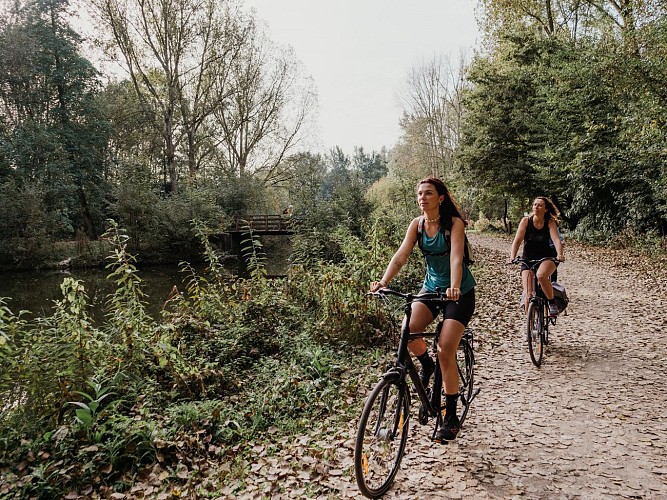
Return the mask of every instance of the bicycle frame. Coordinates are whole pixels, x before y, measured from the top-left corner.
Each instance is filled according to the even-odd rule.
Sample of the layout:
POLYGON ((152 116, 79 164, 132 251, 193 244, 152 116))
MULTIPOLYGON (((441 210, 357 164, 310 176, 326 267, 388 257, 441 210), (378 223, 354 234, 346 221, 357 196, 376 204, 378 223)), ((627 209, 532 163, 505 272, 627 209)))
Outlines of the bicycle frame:
POLYGON ((549 317, 545 312, 548 302, 548 300, 537 278, 536 272, 542 262, 550 260, 556 263, 561 261, 553 257, 547 257, 537 260, 531 260, 517 259, 517 263, 523 262, 530 267, 533 292, 528 302, 535 302, 539 308, 541 316, 541 319, 548 318, 548 322, 543 322, 543 323, 548 333, 548 324, 555 325, 557 319, 549 317))
MULTIPOLYGON (((412 310, 412 303, 416 301, 433 301, 442 303, 448 301, 443 292, 419 294, 405 294, 388 289, 383 289, 384 294, 405 298, 404 312, 405 318, 401 331, 398 347, 395 354, 395 365, 389 368, 382 376, 386 379, 394 378, 400 381, 402 387, 405 383, 408 376, 411 380, 421 404, 420 411, 424 411, 426 415, 420 415, 420 419, 428 420, 429 418, 436 417, 436 421, 433 433, 433 437, 441 424, 442 414, 442 400, 441 396, 442 382, 442 374, 440 369, 438 357, 435 357, 435 366, 433 390, 427 391, 421 382, 418 372, 409 352, 408 345, 410 341, 422 338, 427 338, 437 340, 442 328, 442 321, 438 323, 436 330, 432 332, 410 332, 409 326, 412 310)), ((479 388, 467 395, 468 399, 462 396, 463 403, 467 408, 479 392, 479 388)), ((460 342, 472 343, 473 336, 471 330, 466 329, 460 342)), ((470 344, 470 363, 474 364, 474 355, 470 344)), ((463 376, 459 371, 459 377, 463 376)))
MULTIPOLYGON (((412 303, 418 299, 422 300, 447 301, 441 294, 422 294, 420 295, 391 293, 387 288, 386 293, 403 296, 407 299, 404 308, 405 320, 401 329, 401 333, 397 350, 395 354, 396 363, 394 367, 390 368, 382 377, 386 378, 397 376, 403 383, 408 375, 414 386, 420 401, 425 409, 429 418, 439 415, 440 411, 440 404, 434 405, 437 402, 432 400, 421 382, 417 369, 411 358, 408 348, 409 342, 420 338, 436 338, 439 334, 439 328, 434 332, 427 332, 411 333, 409 325, 412 311, 412 303)), ((435 376, 434 387, 441 384, 441 374, 437 356, 435 362, 436 367, 434 375, 435 376)), ((436 390, 431 392, 435 394, 436 390)))

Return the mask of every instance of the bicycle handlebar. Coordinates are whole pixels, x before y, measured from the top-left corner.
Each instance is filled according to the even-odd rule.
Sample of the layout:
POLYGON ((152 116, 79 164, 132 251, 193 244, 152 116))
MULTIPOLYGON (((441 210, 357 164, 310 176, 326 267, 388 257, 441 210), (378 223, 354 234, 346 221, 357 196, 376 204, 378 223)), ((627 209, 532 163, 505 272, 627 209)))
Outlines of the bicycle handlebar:
POLYGON ((449 301, 453 300, 446 297, 446 291, 431 292, 418 294, 406 293, 401 292, 385 287, 386 288, 381 288, 374 292, 368 292, 369 295, 382 296, 387 296, 391 295, 403 298, 410 302, 418 300, 423 301, 449 301))

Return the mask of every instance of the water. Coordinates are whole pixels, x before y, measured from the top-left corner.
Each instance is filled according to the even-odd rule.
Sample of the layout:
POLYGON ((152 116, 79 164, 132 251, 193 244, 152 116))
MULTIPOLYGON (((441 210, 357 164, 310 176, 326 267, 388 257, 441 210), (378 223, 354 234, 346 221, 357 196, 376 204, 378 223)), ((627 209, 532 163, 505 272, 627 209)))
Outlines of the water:
MULTIPOLYGON (((110 271, 102 268, 89 268, 66 271, 50 270, 46 271, 0 272, 0 297, 5 297, 7 306, 16 314, 20 310, 29 310, 34 318, 52 315, 55 300, 62 300, 60 285, 67 276, 82 281, 91 306, 90 314, 97 322, 104 318, 104 306, 107 296, 115 290, 115 284, 106 278, 110 271)), ((177 286, 179 290, 184 291, 189 274, 181 272, 177 266, 156 266, 139 269, 139 276, 142 280, 141 289, 147 296, 147 311, 153 318, 158 319, 163 305, 173 287, 177 286)))
MULTIPOLYGON (((87 268, 83 269, 10 272, 0 272, 0 297, 8 298, 5 303, 15 315, 20 310, 30 311, 33 317, 44 317, 52 314, 55 300, 62 300, 60 286, 64 278, 69 277, 82 281, 91 306, 89 313, 94 320, 99 323, 104 319, 106 297, 115 291, 115 284, 106 278, 111 271, 103 268, 87 268)), ((181 272, 177 265, 143 266, 137 271, 142 280, 141 289, 146 295, 146 307, 148 314, 157 320, 165 302, 175 285, 180 291, 184 291, 187 283, 191 276, 189 272, 181 272)), ((284 276, 287 271, 290 248, 286 237, 273 237, 264 243, 264 250, 267 256, 266 267, 269 276, 284 276)), ((237 259, 228 259, 223 266, 231 273, 237 273, 237 259)), ((205 276, 204 264, 193 266, 198 274, 205 276)))

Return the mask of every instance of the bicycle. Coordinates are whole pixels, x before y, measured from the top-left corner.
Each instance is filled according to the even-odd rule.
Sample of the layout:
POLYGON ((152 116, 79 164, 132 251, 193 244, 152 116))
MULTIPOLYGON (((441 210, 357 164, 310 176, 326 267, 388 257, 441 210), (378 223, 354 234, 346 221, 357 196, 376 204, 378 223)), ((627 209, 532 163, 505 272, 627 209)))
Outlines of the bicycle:
POLYGON ((533 291, 529 301, 527 312, 526 330, 530 357, 535 366, 540 367, 544 356, 545 348, 549 341, 549 325, 555 326, 556 322, 556 317, 550 317, 548 310, 548 301, 536 276, 536 272, 542 262, 550 260, 556 263, 560 262, 557 258, 551 257, 547 257, 535 260, 517 258, 512 261, 513 264, 526 264, 532 273, 533 291))
MULTIPOLYGON (((383 288, 371 294, 382 298, 397 296, 405 299, 404 311, 406 318, 403 325, 394 359, 368 397, 361 415, 356 439, 354 460, 355 474, 358 487, 363 495, 370 498, 377 498, 385 494, 392 485, 404 454, 409 430, 411 398, 409 378, 420 402, 418 421, 425 426, 430 419, 435 417, 435 424, 431 439, 433 440, 444 418, 445 408, 442 391, 442 377, 437 356, 437 341, 443 322, 439 322, 435 332, 410 333, 409 326, 412 302, 416 300, 446 302, 444 292, 419 294, 402 293, 388 288, 383 288), (427 390, 422 384, 417 370, 408 351, 408 342, 418 338, 433 338, 433 350, 436 354, 433 390, 427 390)), ((473 390, 474 378, 474 366, 473 331, 466 328, 457 350, 457 362, 460 382, 459 387, 460 406, 457 412, 461 426, 465 420, 472 402, 479 392, 479 388, 473 390)))

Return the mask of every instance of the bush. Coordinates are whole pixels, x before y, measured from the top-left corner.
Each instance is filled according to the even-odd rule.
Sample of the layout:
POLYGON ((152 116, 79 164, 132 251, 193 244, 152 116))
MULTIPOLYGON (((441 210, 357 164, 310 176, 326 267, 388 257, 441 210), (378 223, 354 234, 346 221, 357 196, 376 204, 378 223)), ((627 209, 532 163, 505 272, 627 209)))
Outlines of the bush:
POLYGON ((49 259, 53 242, 65 227, 66 224, 56 211, 50 211, 44 202, 46 192, 39 183, 21 187, 11 181, 0 184, 0 234, 0 264, 11 264, 15 267, 38 267, 49 259))

